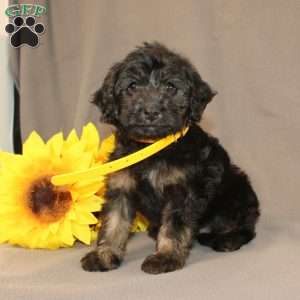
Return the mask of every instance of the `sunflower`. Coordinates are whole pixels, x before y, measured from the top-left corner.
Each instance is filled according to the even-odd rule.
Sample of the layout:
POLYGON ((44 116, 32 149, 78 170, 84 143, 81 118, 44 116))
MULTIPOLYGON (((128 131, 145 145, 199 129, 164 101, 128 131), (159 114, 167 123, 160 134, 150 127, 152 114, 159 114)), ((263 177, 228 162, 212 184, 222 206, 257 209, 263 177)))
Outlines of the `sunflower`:
MULTIPOLYGON (((96 180, 83 180, 71 185, 61 186, 54 186, 51 182, 51 177, 60 174, 84 170, 104 163, 115 147, 115 140, 113 135, 106 139, 100 144, 99 134, 95 126, 90 123, 84 127, 80 139, 73 129, 65 141, 62 133, 58 133, 45 143, 37 133, 33 132, 23 145, 23 155, 17 155, 0 152, 0 243, 6 242, 28 248, 44 248, 53 249, 72 246, 76 240, 89 244, 95 239, 97 231, 101 225, 101 221, 96 218, 93 213, 101 210, 104 200, 105 182, 103 177, 96 180)), ((147 221, 142 215, 138 214, 132 227, 132 231, 145 231, 148 225, 147 221)))
POLYGON ((31 134, 23 146, 23 155, 15 155, 1 152, 0 158, 0 242, 7 242, 29 248, 47 248, 52 249, 63 247, 72 246, 76 239, 86 244, 90 244, 92 235, 90 225, 98 223, 98 219, 92 213, 101 210, 104 200, 101 196, 101 192, 104 188, 104 180, 90 181, 82 181, 69 186, 59 187, 52 185, 50 179, 54 175, 87 169, 95 165, 97 156, 99 156, 99 136, 97 130, 91 123, 83 128, 81 139, 73 129, 65 141, 61 133, 54 135, 46 144, 35 131, 31 134))
POLYGON ((137 212, 133 223, 131 229, 132 232, 142 232, 146 231, 149 225, 149 222, 141 213, 137 212))

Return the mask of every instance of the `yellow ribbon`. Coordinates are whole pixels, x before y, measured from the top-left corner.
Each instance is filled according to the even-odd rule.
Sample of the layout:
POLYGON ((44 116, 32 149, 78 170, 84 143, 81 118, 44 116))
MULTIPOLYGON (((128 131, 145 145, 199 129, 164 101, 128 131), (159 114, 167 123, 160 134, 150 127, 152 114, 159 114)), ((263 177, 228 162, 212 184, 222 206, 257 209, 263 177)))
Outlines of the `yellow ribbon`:
POLYGON ((100 166, 94 167, 87 170, 69 173, 53 176, 51 179, 52 184, 58 186, 76 183, 77 181, 82 180, 95 180, 101 176, 109 174, 117 171, 137 163, 149 157, 165 148, 169 145, 178 140, 178 139, 186 134, 189 128, 187 127, 181 131, 170 135, 157 141, 150 145, 140 150, 119 159, 103 164, 100 166))

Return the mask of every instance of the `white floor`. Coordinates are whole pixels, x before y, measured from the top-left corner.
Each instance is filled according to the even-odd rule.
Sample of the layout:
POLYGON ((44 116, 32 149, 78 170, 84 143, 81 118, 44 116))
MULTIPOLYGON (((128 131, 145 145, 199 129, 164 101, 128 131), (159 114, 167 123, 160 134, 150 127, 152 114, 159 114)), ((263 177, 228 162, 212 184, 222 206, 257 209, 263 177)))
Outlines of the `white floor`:
POLYGON ((41 250, 28 250, 5 245, 0 245, 0 299, 40 299, 109 300, 148 300, 156 299, 163 300, 191 300, 195 299, 212 300, 224 299, 237 300, 241 299, 246 300, 294 300, 299 299, 300 249, 298 223, 280 221, 280 217, 262 218, 258 227, 256 239, 236 252, 230 253, 217 253, 208 248, 196 244, 183 270, 161 275, 151 275, 143 273, 140 269, 140 265, 145 257, 154 251, 154 242, 144 234, 136 234, 128 244, 128 252, 122 265, 118 270, 101 273, 90 273, 82 271, 79 261, 82 256, 89 251, 89 247, 78 245, 74 248, 51 251, 41 250))

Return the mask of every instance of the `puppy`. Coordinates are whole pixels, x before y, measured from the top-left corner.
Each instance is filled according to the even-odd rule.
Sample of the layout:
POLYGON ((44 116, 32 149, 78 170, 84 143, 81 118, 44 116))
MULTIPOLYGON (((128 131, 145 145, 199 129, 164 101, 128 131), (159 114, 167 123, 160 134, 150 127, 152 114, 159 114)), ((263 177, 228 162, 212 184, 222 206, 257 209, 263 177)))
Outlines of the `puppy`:
POLYGON ((148 273, 157 274, 181 269, 184 265, 194 240, 217 251, 235 251, 255 237, 255 225, 259 216, 259 202, 246 174, 232 163, 227 153, 217 140, 203 131, 198 123, 207 104, 211 101, 215 94, 210 87, 201 77, 188 60, 157 43, 145 44, 130 53, 123 61, 114 65, 108 73, 100 90, 96 93, 94 103, 101 109, 103 121, 116 126, 117 145, 115 150, 111 155, 110 160, 114 160, 134 152, 146 146, 145 140, 156 140, 189 127, 187 134, 176 142, 151 157, 132 166, 110 175, 107 181, 106 202, 102 216, 103 224, 99 233, 96 249, 86 255, 81 261, 83 269, 87 271, 106 271, 118 268, 123 259, 132 222, 137 211, 143 214, 150 222, 149 234, 156 239, 156 252, 145 259, 142 265, 142 270, 148 273))

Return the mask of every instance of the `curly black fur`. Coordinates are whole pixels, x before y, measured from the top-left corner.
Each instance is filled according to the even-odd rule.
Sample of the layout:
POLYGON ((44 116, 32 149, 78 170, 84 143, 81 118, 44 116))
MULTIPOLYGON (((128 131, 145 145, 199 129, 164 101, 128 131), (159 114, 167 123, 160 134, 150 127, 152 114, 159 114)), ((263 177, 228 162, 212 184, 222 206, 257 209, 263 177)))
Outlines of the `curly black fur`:
POLYGON ((148 257, 142 265, 143 271, 154 274, 172 271, 183 267, 194 239, 218 251, 235 251, 255 237, 255 225, 259 216, 259 206, 257 198, 245 173, 231 163, 229 156, 217 140, 206 133, 197 125, 206 106, 215 94, 207 83, 203 81, 198 73, 188 60, 157 43, 144 45, 131 53, 120 63, 114 65, 106 77, 102 87, 95 96, 95 103, 102 112, 103 120, 117 126, 117 147, 109 159, 113 160, 143 148, 145 144, 140 140, 158 138, 176 132, 186 126, 190 126, 188 133, 175 143, 148 159, 112 175, 108 178, 106 195, 107 201, 103 214, 104 223, 99 234, 97 248, 82 259, 83 269, 90 271, 102 271, 116 268, 120 263, 124 255, 131 225, 137 210, 150 220, 149 234, 157 240, 156 253, 148 257))

